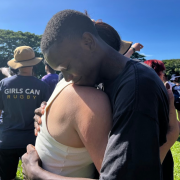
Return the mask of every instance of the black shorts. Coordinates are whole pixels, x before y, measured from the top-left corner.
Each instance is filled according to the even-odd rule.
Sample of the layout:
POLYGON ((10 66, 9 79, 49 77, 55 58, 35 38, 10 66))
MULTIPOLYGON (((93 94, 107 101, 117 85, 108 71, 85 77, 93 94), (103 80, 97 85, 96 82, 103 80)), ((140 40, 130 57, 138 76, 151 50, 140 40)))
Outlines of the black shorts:
POLYGON ((15 178, 16 177, 16 173, 18 165, 19 159, 25 152, 26 154, 26 148, 21 148, 19 149, 0 149, 0 174, 1 180, 10 180, 15 178))

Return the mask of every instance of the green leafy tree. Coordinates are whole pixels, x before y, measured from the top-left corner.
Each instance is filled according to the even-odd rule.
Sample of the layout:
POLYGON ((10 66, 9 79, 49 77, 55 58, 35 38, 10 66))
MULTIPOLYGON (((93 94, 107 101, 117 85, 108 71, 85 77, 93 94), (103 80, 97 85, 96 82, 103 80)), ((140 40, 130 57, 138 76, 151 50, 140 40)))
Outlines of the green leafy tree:
POLYGON ((162 61, 164 64, 166 68, 166 74, 168 77, 169 80, 172 74, 180 75, 180 59, 172 59, 170 60, 164 60, 162 61))
MULTIPOLYGON (((40 35, 36 35, 32 33, 26 32, 24 33, 20 31, 16 32, 8 30, 4 30, 0 29, 0 67, 4 67, 7 66, 7 61, 8 61, 13 58, 15 48, 21 46, 28 46, 32 47, 35 52, 36 57, 43 57, 42 53, 40 51, 40 45, 41 37, 40 35)), ((43 63, 39 63, 34 69, 36 74, 38 78, 40 78, 45 74, 44 67, 43 63)))
POLYGON ((136 53, 132 54, 131 58, 134 59, 139 59, 139 60, 144 62, 145 60, 146 62, 145 56, 141 54, 137 53, 139 52, 134 52, 136 53))

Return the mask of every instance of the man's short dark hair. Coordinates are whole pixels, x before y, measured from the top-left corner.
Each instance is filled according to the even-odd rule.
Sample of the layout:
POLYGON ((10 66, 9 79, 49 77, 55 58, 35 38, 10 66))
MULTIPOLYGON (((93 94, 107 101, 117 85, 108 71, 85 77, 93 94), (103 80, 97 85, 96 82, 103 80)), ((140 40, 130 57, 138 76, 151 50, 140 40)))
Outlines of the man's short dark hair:
POLYGON ((75 37, 81 37, 84 32, 89 32, 94 35, 97 36, 98 36, 98 34, 94 25, 90 18, 88 17, 84 14, 80 12, 72 10, 63 10, 54 15, 50 20, 47 25, 43 35, 42 34, 41 47, 42 52, 44 52, 49 49, 50 46, 56 42, 61 42, 64 37, 72 38, 75 37))

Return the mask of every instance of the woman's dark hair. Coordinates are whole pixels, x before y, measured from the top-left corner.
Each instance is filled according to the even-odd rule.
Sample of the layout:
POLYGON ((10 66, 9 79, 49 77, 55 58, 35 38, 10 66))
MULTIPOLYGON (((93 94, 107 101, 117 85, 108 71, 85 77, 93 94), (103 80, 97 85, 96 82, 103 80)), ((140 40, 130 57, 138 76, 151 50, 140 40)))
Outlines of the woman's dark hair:
MULTIPOLYGON (((101 38, 102 39, 110 46, 116 50, 119 51, 121 46, 121 39, 118 33, 113 27, 106 23, 97 21, 94 21, 94 24, 98 33, 98 34, 101 38)), ((85 9, 85 15, 87 15, 89 17, 88 13, 85 9)))
POLYGON ((102 39, 110 46, 116 50, 118 51, 120 50, 121 40, 119 35, 115 29, 113 27, 106 23, 102 22, 95 22, 95 26, 98 32, 98 33, 101 38, 102 39))

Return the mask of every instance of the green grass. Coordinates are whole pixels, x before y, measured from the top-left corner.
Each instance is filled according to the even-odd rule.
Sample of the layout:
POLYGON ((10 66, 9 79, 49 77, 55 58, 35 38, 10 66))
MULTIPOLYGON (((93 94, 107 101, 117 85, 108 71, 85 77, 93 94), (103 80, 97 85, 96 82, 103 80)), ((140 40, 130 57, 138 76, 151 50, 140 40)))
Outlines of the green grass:
POLYGON ((171 149, 173 155, 174 163, 174 180, 180 180, 180 135, 178 139, 171 149))
MULTIPOLYGON (((174 163, 174 180, 180 180, 180 135, 178 139, 171 149, 173 155, 174 163)), ((21 162, 20 160, 18 167, 17 175, 16 180, 23 180, 22 170, 21 166, 21 162)))
POLYGON ((19 162, 18 169, 16 175, 16 179, 14 180, 23 180, 23 177, 21 164, 22 164, 20 160, 19 162))

